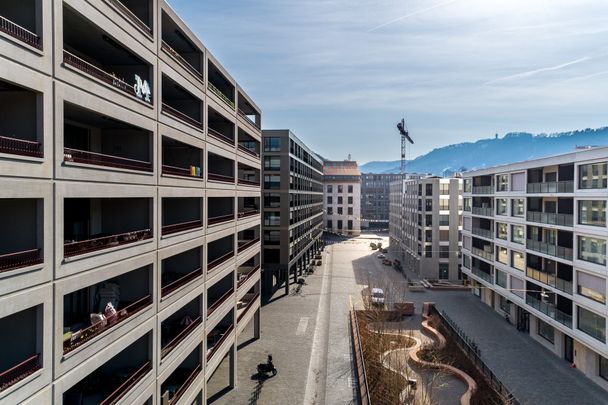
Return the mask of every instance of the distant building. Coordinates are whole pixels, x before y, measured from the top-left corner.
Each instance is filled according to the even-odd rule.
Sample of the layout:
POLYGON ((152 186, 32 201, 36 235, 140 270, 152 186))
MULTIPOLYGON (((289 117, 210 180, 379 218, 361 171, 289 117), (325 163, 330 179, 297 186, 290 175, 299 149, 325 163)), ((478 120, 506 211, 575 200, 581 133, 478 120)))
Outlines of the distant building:
POLYGON ((324 219, 325 227, 327 231, 350 236, 356 236, 360 234, 361 230, 361 174, 356 161, 346 160, 344 161, 325 161, 323 166, 324 192, 324 219))
POLYGON ((389 218, 389 203, 390 183, 401 179, 405 176, 401 174, 375 174, 369 173, 361 175, 361 227, 365 229, 387 229, 389 218))

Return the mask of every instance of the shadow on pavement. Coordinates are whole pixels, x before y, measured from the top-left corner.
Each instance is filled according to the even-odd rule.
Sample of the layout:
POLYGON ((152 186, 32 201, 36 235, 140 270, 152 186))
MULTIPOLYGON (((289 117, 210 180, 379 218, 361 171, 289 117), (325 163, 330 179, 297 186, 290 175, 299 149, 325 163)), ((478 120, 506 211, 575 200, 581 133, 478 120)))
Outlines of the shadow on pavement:
POLYGON ((210 397, 207 400, 207 402, 211 404, 218 400, 224 395, 232 390, 233 388, 229 386, 226 386, 221 390, 214 394, 210 397))

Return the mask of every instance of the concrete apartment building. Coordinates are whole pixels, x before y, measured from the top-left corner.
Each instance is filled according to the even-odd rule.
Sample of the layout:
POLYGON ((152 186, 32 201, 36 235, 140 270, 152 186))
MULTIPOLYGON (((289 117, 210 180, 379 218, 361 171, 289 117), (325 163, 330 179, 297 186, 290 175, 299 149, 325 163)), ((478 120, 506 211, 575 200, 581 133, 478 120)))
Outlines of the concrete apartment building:
POLYGON ((346 160, 342 161, 325 161, 323 164, 324 199, 323 204, 325 229, 330 232, 351 236, 358 236, 361 232, 361 174, 356 161, 346 160))
POLYGON ((606 256, 606 243, 608 239, 606 208, 608 197, 608 148, 597 148, 464 173, 463 246, 462 270, 472 281, 473 291, 483 302, 502 314, 508 314, 512 322, 558 356, 571 363, 602 387, 608 390, 608 347, 606 341, 606 319, 608 312, 606 305, 606 279, 608 275, 606 256))
POLYGON ((443 178, 431 176, 418 179, 401 180, 391 183, 390 203, 389 244, 391 251, 396 252, 401 261, 403 267, 410 269, 421 278, 432 279, 443 279, 455 281, 461 279, 460 264, 460 253, 461 243, 460 238, 462 207, 462 178, 443 178))
POLYGON ((389 205, 390 183, 404 178, 403 174, 383 174, 363 173, 361 176, 361 227, 365 229, 388 229, 389 217, 389 205))
POLYGON ((221 363, 230 371, 225 384, 236 385, 237 337, 252 320, 256 337, 259 333, 260 283, 260 110, 164 0, 8 0, 0 2, 0 219, 0 329, 4 330, 0 352, 0 403, 57 404, 105 403, 142 404, 206 404, 207 382, 221 363))
POLYGON ((263 226, 263 249, 262 292, 265 297, 270 296, 284 282, 285 292, 289 293, 289 277, 293 274, 294 282, 320 249, 323 217, 323 189, 322 162, 308 147, 289 130, 263 130, 263 226))

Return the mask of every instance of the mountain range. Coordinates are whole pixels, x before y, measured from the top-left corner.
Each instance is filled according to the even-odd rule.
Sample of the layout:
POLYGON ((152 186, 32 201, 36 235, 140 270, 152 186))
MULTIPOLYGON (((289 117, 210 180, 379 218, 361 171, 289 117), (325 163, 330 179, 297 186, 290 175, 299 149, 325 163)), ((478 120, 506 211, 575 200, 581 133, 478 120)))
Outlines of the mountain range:
MULTIPOLYGON (((509 133, 501 137, 497 136, 493 138, 479 140, 475 142, 465 142, 434 149, 430 152, 407 162, 407 172, 414 173, 427 173, 435 175, 449 175, 454 172, 472 170, 574 151, 577 147, 600 146, 608 146, 608 127, 550 134, 509 133)), ((398 173, 400 169, 400 160, 393 161, 371 161, 360 166, 360 172, 365 173, 398 173)))

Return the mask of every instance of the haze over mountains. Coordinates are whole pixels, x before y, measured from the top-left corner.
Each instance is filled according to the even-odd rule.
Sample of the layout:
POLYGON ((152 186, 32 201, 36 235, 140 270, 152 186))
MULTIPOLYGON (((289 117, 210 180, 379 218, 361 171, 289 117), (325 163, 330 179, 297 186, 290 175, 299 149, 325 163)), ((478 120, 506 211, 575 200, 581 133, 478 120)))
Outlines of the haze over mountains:
MULTIPOLYGON (((574 151, 577 146, 608 146, 608 126, 596 129, 588 129, 552 134, 509 133, 502 137, 484 139, 474 142, 466 142, 438 148, 407 163, 407 172, 418 173, 430 173, 436 175, 448 174, 452 172, 470 170, 482 168, 574 151)), ((394 161, 371 161, 360 166, 361 173, 399 173, 400 160, 394 161)))

